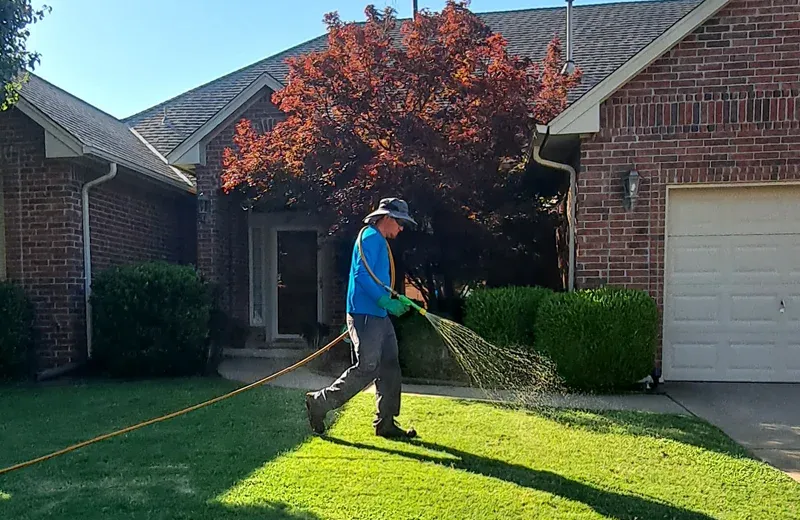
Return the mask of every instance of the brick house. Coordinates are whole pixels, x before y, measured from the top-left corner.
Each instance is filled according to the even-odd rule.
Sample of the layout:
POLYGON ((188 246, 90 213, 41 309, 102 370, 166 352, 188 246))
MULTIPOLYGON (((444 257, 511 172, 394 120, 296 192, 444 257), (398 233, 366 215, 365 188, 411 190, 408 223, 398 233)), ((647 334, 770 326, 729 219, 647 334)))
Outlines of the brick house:
MULTIPOLYGON (((584 72, 583 84, 570 94, 570 106, 547 127, 540 127, 531 147, 531 160, 572 177, 568 289, 613 284, 649 290, 663 311, 663 347, 658 358, 666 380, 800 381, 800 312, 796 308, 800 251, 797 174, 800 109, 800 8, 795 0, 658 0, 641 2, 578 6, 570 10, 572 59, 584 72)), ((5 203, 5 272, 34 294, 49 339, 39 347, 43 365, 59 365, 85 354, 83 233, 80 190, 85 180, 106 173, 110 161, 118 165, 118 176, 89 190, 91 264, 96 267, 142 258, 164 258, 192 263, 224 289, 224 304, 230 316, 260 332, 256 339, 264 348, 295 340, 309 321, 335 322, 343 310, 342 291, 330 275, 335 267, 330 251, 316 248, 323 224, 309 217, 256 211, 218 190, 222 149, 230 143, 234 123, 244 117, 267 129, 281 116, 269 100, 286 76, 285 57, 325 47, 326 37, 320 37, 201 86, 119 122, 37 78, 23 92, 23 104, 0 118, 5 158, 1 166, 5 203), (73 135, 80 146, 72 146, 64 132, 73 135)), ((540 58, 554 32, 566 39, 567 10, 560 7, 480 14, 490 27, 505 36, 513 53, 540 58)))
POLYGON ((96 272, 112 265, 135 260, 158 259, 192 264, 196 256, 194 180, 161 159, 123 123, 33 75, 16 107, 0 115, 0 279, 6 278, 21 285, 31 298, 36 310, 38 340, 36 356, 39 372, 69 367, 85 358, 87 346, 85 270, 96 272), (90 262, 85 262, 86 249, 91 251, 90 262))

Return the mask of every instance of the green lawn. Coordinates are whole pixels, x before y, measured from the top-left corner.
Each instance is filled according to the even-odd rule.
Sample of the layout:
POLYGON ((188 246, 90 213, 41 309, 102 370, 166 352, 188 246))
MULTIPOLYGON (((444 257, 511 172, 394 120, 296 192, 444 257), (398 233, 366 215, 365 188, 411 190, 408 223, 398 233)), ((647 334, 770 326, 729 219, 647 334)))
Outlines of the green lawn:
MULTIPOLYGON (((744 456, 740 448, 712 427, 689 418, 633 413, 588 413, 574 412, 524 413, 490 405, 437 398, 404 397, 404 424, 413 421, 421 436, 408 444, 375 438, 370 431, 372 396, 361 395, 348 406, 326 438, 309 437, 300 391, 257 389, 224 402, 87 448, 0 478, 0 518, 171 519, 553 519, 800 519, 800 486, 780 472, 744 456)), ((0 468, 94 436, 226 392, 235 386, 219 379, 36 388, 0 387, 0 468)))

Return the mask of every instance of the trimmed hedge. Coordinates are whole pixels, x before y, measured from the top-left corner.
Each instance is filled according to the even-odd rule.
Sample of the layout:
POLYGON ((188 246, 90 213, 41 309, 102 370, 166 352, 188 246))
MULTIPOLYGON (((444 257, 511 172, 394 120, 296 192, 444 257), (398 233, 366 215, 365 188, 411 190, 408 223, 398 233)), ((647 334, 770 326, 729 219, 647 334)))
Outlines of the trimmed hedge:
POLYGON ((203 374, 209 357, 209 329, 211 306, 211 291, 192 267, 158 262, 148 262, 109 269, 98 276, 93 283, 92 303, 93 311, 93 357, 99 369, 117 377, 182 376, 203 374))
POLYGON ((504 287, 500 288, 478 289, 472 292, 465 301, 464 324, 489 342, 497 346, 525 345, 532 348, 535 337, 535 321, 542 303, 553 294, 552 290, 540 287, 504 287))
POLYGON ((2 326, 0 326, 0 379, 15 379, 25 375, 29 367, 29 358, 33 344, 33 331, 34 313, 32 304, 23 290, 19 287, 8 282, 0 282, 0 316, 2 316, 2 326))
POLYGON ((554 294, 542 304, 535 323, 536 333, 535 349, 550 357, 569 387, 586 390, 606 390, 625 387, 633 384, 650 374, 654 366, 657 345, 659 316, 655 301, 645 291, 608 287, 598 289, 554 294))

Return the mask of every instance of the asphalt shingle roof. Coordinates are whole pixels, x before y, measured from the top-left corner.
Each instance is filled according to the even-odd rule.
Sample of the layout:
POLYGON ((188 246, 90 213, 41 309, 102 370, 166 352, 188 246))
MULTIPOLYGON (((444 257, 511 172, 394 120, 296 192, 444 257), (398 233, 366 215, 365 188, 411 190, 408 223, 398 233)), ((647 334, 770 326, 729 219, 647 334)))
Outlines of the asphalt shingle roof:
POLYGON ((180 185, 190 187, 186 180, 152 151, 148 147, 141 139, 136 136, 126 124, 37 76, 31 73, 29 81, 24 83, 20 93, 21 97, 37 108, 62 128, 77 138, 83 145, 97 149, 112 157, 130 162, 139 169, 164 178, 180 185))
MULTIPOLYGON (((570 94, 570 101, 574 101, 631 58, 702 2, 702 0, 651 0, 647 1, 573 6, 573 59, 583 72, 582 85, 570 94)), ((323 35, 215 80, 126 119, 143 137, 164 155, 168 154, 249 85, 265 72, 283 82, 289 70, 284 61, 288 57, 325 48, 328 36, 323 35)), ((510 52, 539 60, 543 57, 548 43, 556 33, 566 46, 566 7, 483 13, 478 13, 491 29, 503 35, 507 39, 510 52)))

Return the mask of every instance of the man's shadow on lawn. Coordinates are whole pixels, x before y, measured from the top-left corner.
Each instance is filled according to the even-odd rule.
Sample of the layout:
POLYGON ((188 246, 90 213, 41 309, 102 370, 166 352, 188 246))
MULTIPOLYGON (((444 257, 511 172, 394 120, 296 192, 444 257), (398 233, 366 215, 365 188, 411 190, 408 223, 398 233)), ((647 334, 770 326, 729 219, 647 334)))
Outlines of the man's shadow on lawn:
POLYGON ((430 462, 502 480, 532 489, 542 491, 571 500, 586 504, 597 512, 607 517, 622 520, 661 518, 688 520, 714 520, 707 515, 640 497, 607 491, 570 479, 549 471, 532 469, 523 466, 464 452, 453 448, 419 440, 399 442, 398 445, 409 444, 446 454, 454 458, 433 456, 348 441, 325 436, 326 440, 336 444, 410 458, 423 462, 430 462))

